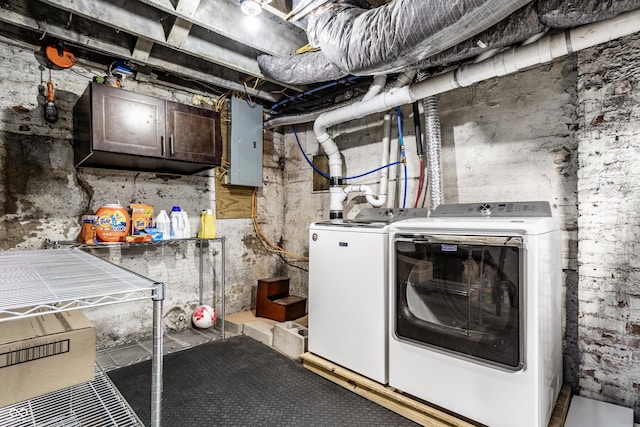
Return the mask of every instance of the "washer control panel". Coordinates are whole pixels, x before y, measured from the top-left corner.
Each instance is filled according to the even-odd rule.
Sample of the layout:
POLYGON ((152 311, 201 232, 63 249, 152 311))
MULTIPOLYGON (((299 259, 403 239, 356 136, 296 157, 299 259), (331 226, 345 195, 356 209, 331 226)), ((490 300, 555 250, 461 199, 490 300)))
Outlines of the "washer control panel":
POLYGON ((412 218, 428 217, 429 213, 429 209, 419 208, 363 208, 352 221, 368 223, 375 222, 389 223, 401 220, 412 218))

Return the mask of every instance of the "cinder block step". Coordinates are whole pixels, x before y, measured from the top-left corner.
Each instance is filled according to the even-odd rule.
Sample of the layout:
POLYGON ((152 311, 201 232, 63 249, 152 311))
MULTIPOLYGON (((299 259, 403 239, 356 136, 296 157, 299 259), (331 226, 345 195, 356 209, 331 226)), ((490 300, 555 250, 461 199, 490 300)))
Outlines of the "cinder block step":
POLYGON ((244 324, 243 333, 248 336, 266 345, 271 346, 273 345, 273 329, 276 322, 268 319, 262 319, 249 322, 244 324))
POLYGON ((295 360, 300 361, 300 355, 307 351, 308 329, 304 326, 293 321, 287 321, 287 322, 275 324, 273 331, 273 347, 282 353, 295 360))

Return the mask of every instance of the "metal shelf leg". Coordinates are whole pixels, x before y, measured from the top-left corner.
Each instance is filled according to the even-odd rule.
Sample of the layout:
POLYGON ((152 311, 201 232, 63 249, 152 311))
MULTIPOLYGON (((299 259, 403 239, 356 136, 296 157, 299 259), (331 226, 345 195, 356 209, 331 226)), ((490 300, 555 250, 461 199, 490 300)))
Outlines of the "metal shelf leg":
POLYGON ((161 421, 162 385, 163 361, 163 314, 164 284, 159 282, 156 292, 153 297, 153 342, 151 390, 152 394, 151 399, 151 427, 161 427, 161 421))

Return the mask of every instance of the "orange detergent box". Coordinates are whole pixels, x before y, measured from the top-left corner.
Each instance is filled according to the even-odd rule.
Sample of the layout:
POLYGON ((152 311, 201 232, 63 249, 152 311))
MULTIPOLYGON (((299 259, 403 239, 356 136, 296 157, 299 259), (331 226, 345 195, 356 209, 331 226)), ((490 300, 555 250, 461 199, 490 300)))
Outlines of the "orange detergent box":
POLYGON ((139 234, 143 234, 145 229, 153 226, 154 209, 154 205, 142 204, 131 204, 130 206, 132 213, 131 217, 132 219, 132 234, 135 235, 139 234))

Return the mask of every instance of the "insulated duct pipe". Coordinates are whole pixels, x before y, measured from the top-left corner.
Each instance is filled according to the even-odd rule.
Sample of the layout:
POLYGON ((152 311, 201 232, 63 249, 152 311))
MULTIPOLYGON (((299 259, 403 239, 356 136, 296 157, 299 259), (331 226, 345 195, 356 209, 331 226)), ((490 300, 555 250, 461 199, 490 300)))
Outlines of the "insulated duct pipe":
POLYGON ((327 132, 330 126, 360 118, 455 89, 468 86, 488 79, 513 73, 537 65, 549 62, 557 58, 640 31, 640 8, 617 16, 612 19, 578 27, 564 32, 544 37, 533 43, 505 51, 481 62, 463 66, 457 69, 412 85, 391 89, 365 102, 360 102, 320 115, 314 123, 314 132, 319 143, 328 155, 331 180, 330 197, 330 218, 342 218, 342 204, 340 200, 342 179, 342 164, 338 148, 327 132))

